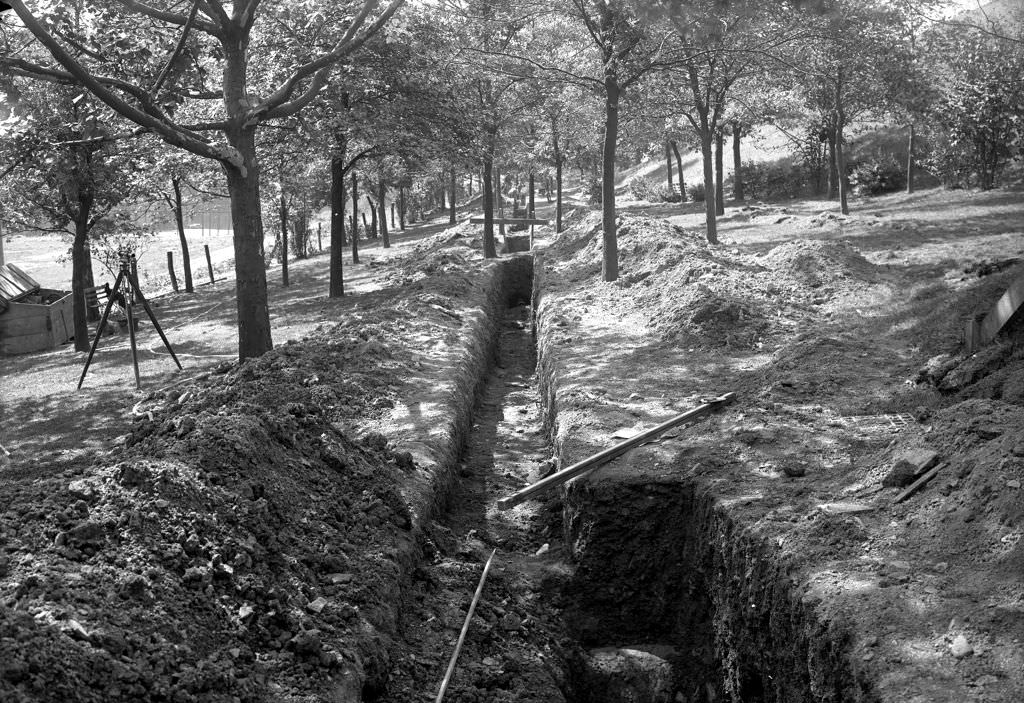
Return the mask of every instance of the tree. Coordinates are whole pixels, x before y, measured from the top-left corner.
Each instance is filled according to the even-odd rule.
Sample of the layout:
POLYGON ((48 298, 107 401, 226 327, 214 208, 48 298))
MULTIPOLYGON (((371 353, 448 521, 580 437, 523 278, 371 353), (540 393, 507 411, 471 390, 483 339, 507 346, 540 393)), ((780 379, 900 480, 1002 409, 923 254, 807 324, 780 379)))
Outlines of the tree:
MULTIPOLYGON (((198 158, 188 152, 161 148, 154 144, 152 168, 149 172, 150 179, 149 191, 159 194, 170 211, 178 234, 181 251, 186 293, 194 293, 194 283, 192 273, 191 256, 184 224, 185 217, 186 189, 200 195, 209 195, 208 182, 214 180, 216 176, 211 161, 198 158)), ((216 194, 224 198, 226 194, 216 194)))
POLYGON ((89 238, 120 204, 129 200, 145 186, 142 163, 146 156, 138 146, 113 139, 110 126, 117 127, 117 120, 101 105, 71 86, 30 84, 17 87, 12 83, 7 90, 17 92, 20 111, 25 117, 12 123, 10 133, 0 146, 11 166, 5 171, 8 217, 24 229, 67 233, 71 238, 72 283, 75 348, 80 352, 89 350, 88 315, 84 291, 94 284, 89 238))
POLYGON ((702 156, 705 202, 706 240, 717 244, 717 215, 724 213, 721 183, 723 130, 728 117, 729 102, 738 84, 762 69, 765 64, 774 60, 774 52, 780 47, 793 42, 798 32, 792 25, 788 12, 773 5, 740 0, 724 3, 716 0, 667 1, 662 3, 675 33, 676 51, 669 72, 684 85, 687 97, 685 106, 680 110, 698 137, 702 156))
POLYGON ((602 220, 603 242, 602 276, 605 281, 616 281, 618 277, 615 194, 615 165, 619 132, 620 103, 624 92, 646 74, 660 65, 664 43, 637 9, 624 0, 572 0, 573 14, 583 24, 596 50, 599 76, 590 79, 599 86, 604 99, 605 114, 602 159, 602 220))
POLYGON ((933 122, 929 133, 932 149, 926 164, 948 185, 975 186, 985 189, 994 188, 1001 171, 1012 158, 1024 152, 1024 96, 1020 77, 1024 71, 1024 52, 1019 45, 985 39, 976 36, 956 37, 950 63, 952 75, 931 113, 933 122))
POLYGON ((893 27, 899 24, 899 15, 891 4, 874 0, 844 0, 831 4, 829 11, 807 20, 813 31, 811 38, 798 44, 788 65, 795 79, 802 85, 806 102, 817 116, 823 135, 827 137, 834 152, 834 172, 842 214, 849 214, 848 194, 849 186, 846 162, 846 140, 844 131, 851 122, 871 116, 881 116, 888 107, 886 97, 893 88, 894 78, 904 72, 909 64, 910 54, 906 45, 892 41, 893 27))
POLYGON ((37 18, 21 0, 7 0, 28 31, 45 47, 59 67, 43 65, 13 55, 0 60, 9 70, 51 80, 80 83, 111 109, 172 145, 222 164, 230 196, 234 239, 240 359, 257 356, 272 348, 265 274, 262 255, 263 228, 260 210, 260 168, 255 139, 261 124, 297 114, 316 98, 329 79, 334 66, 351 56, 384 27, 405 0, 393 0, 378 13, 378 0, 324 6, 310 2, 295 2, 286 8, 253 0, 241 0, 226 5, 222 0, 196 0, 185 13, 173 1, 147 4, 137 0, 117 0, 117 9, 100 7, 81 31, 69 33, 64 31, 66 8, 51 4, 37 18), (288 42, 280 42, 267 24, 257 22, 272 14, 277 30, 291 33, 288 42), (97 47, 80 53, 75 46, 97 47), (166 38, 178 36, 173 45, 166 38))

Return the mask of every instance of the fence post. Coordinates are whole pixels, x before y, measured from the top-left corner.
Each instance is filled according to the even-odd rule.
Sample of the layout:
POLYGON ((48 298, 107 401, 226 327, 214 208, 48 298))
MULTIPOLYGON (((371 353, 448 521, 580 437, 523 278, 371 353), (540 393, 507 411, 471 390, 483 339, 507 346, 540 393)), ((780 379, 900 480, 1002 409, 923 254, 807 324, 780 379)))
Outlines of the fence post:
POLYGON ((215 283, 214 272, 211 259, 210 249, 208 244, 204 244, 205 253, 208 269, 211 286, 215 283))

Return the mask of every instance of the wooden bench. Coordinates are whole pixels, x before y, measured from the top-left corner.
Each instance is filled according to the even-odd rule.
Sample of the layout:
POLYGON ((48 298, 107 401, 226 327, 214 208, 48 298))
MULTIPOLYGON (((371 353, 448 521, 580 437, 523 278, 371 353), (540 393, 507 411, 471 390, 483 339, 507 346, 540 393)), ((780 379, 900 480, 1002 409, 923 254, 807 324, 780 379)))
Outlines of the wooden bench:
MULTIPOLYGON (((118 327, 127 327, 127 318, 121 296, 114 295, 109 283, 84 289, 87 310, 96 309, 95 321, 99 321, 109 301, 113 296, 117 310, 112 309, 112 317, 116 318, 116 322, 109 318, 101 334, 111 335, 118 331, 118 327)), ((138 330, 139 320, 136 316, 134 325, 138 330)))
POLYGON ((87 288, 83 290, 85 297, 87 310, 92 309, 96 310, 95 319, 98 321, 111 296, 111 290, 108 282, 101 285, 87 288))

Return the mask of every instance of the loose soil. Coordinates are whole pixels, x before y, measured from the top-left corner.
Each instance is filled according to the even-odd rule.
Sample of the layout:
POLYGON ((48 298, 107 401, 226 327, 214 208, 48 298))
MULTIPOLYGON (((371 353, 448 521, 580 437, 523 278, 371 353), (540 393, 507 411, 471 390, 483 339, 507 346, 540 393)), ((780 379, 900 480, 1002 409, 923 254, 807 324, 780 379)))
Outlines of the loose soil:
POLYGON ((144 393, 133 393, 126 353, 106 345, 80 394, 72 394, 82 357, 67 350, 4 360, 2 442, 13 453, 0 481, 0 699, 18 701, 432 700, 485 560, 497 548, 496 561, 446 700, 737 701, 1015 701, 1024 698, 1023 448, 1024 348, 1019 320, 995 343, 969 358, 958 351, 963 321, 986 310, 1023 268, 1024 217, 1018 193, 929 192, 854 202, 856 214, 840 218, 815 201, 729 209, 716 248, 702 243, 697 205, 633 207, 620 218, 621 280, 600 283, 599 218, 580 210, 537 260, 538 377, 531 377, 530 320, 510 267, 482 266, 477 229, 467 225, 371 254, 353 273, 352 295, 336 302, 323 296, 325 258, 293 267, 294 288, 274 295, 276 339, 298 339, 241 366, 231 360, 231 301, 221 288, 161 299, 158 310, 189 369, 178 376, 156 346, 143 354, 144 393), (542 501, 499 514, 493 501, 543 474, 728 390, 737 402, 715 417, 626 455, 542 501), (883 482, 901 451, 924 446, 947 464, 927 487, 903 504, 883 482), (487 374, 498 337, 498 368, 487 374))

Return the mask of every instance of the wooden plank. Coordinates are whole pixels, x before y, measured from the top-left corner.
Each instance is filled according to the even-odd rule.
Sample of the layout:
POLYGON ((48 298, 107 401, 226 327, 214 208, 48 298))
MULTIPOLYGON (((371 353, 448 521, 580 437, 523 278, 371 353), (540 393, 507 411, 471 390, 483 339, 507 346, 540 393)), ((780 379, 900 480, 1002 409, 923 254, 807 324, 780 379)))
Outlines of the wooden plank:
POLYGON ((972 318, 965 323, 963 337, 965 353, 972 354, 981 346, 981 331, 979 322, 972 318))
POLYGON ((934 467, 909 486, 894 499, 894 504, 901 503, 911 496, 935 477, 940 470, 948 464, 942 463, 934 467))
MULTIPOLYGON (((496 218, 491 221, 497 225, 514 225, 518 224, 529 225, 548 225, 550 220, 533 218, 496 218)), ((470 217, 470 224, 484 224, 486 219, 482 217, 470 217)))
POLYGON ((703 404, 694 409, 673 418, 620 443, 595 454, 575 464, 533 484, 497 502, 497 507, 502 510, 510 508, 550 488, 563 484, 571 479, 603 464, 633 448, 657 437, 676 426, 701 418, 730 403, 735 399, 735 393, 731 392, 703 404))
POLYGON ((50 348, 50 332, 45 330, 35 334, 12 337, 6 336, 0 337, 0 353, 9 354, 21 354, 50 348))
POLYGON ((983 320, 981 326, 980 343, 986 344, 992 341, 1014 314, 1024 303, 1024 278, 1019 278, 1008 288, 983 320))

